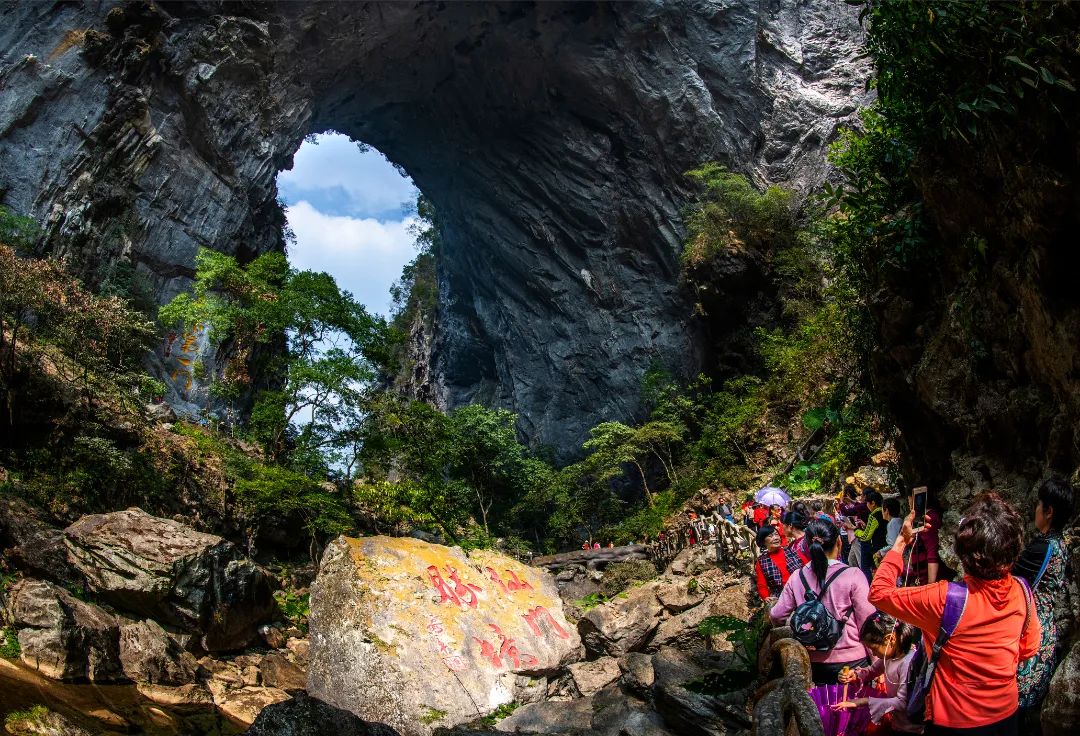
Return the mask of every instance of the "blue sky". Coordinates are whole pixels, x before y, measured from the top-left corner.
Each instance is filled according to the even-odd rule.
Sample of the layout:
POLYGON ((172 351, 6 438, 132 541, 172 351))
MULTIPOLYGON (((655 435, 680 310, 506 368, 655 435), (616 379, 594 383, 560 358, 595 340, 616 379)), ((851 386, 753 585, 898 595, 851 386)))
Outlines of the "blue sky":
POLYGON ((403 266, 415 257, 414 239, 409 230, 413 221, 412 210, 418 192, 410 179, 401 175, 377 150, 360 151, 356 143, 339 134, 325 134, 316 137, 317 143, 304 142, 295 155, 293 169, 278 174, 279 193, 285 202, 288 221, 296 236, 296 243, 289 248, 289 261, 296 268, 328 272, 371 311, 387 315, 390 305, 389 288, 399 277, 403 266))

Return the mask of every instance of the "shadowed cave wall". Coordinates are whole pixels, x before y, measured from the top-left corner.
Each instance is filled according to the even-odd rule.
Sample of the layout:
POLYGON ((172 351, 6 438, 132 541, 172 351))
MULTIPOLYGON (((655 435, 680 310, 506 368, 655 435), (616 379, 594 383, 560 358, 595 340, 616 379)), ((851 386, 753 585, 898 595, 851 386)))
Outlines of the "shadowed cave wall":
MULTIPOLYGON (((739 368, 740 354, 708 351, 678 278, 686 170, 706 160, 717 160, 761 183, 780 181, 803 190, 824 178, 823 147, 866 99, 859 27, 850 8, 840 3, 726 3, 686 1, 666 3, 330 3, 10 4, 0 14, 0 204, 44 220, 48 241, 94 283, 128 276, 146 302, 162 303, 189 285, 196 248, 206 246, 247 258, 283 245, 274 179, 307 134, 333 129, 375 146, 406 171, 435 204, 444 230, 437 326, 431 361, 432 392, 445 407, 479 401, 517 411, 522 435, 569 458, 596 421, 634 418, 642 373, 655 362, 678 373, 739 368)), ((712 341, 743 328, 769 300, 760 258, 748 252, 730 262, 730 315, 709 327, 712 341)), ((193 411, 212 402, 203 383, 176 366, 177 350, 210 350, 182 336, 159 349, 153 366, 172 385, 171 403, 193 411)))

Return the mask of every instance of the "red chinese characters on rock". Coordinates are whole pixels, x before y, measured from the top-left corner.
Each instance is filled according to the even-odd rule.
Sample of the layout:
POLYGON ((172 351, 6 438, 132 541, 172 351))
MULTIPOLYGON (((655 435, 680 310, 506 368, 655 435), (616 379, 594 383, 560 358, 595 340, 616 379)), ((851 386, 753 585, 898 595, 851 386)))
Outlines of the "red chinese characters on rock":
POLYGON ((540 638, 545 633, 540 623, 546 620, 553 633, 563 639, 568 639, 569 635, 559 624, 550 612, 544 606, 537 606, 526 613, 522 615, 534 635, 540 638))
POLYGON ((530 583, 519 578, 515 572, 508 570, 504 570, 510 581, 505 583, 496 570, 489 566, 485 568, 491 580, 504 594, 508 595, 519 590, 534 590, 530 583))
POLYGON ((500 668, 512 664, 514 669, 519 669, 523 666, 528 667, 535 666, 538 662, 537 658, 531 654, 519 652, 514 639, 507 637, 497 624, 488 624, 499 639, 499 647, 497 651, 494 645, 487 640, 476 637, 472 637, 481 646, 481 656, 495 667, 500 668))
POLYGON ((448 584, 435 565, 431 565, 426 569, 432 585, 440 594, 440 604, 450 601, 459 606, 476 609, 479 600, 476 594, 482 591, 482 587, 462 582, 457 570, 449 565, 445 566, 450 581, 453 585, 448 584))

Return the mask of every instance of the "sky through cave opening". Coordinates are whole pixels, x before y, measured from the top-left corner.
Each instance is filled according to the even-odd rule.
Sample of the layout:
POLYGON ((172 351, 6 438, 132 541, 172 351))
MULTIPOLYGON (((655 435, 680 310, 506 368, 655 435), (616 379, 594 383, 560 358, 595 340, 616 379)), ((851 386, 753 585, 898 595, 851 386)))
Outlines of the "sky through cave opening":
POLYGON ((295 154, 292 169, 280 172, 277 180, 280 198, 284 202, 289 227, 296 236, 288 248, 289 263, 295 268, 330 273, 341 288, 348 291, 372 313, 389 316, 392 306, 389 287, 401 277, 402 268, 416 257, 414 226, 416 221, 415 206, 419 192, 410 178, 377 150, 339 133, 329 132, 311 136, 303 142, 295 154))

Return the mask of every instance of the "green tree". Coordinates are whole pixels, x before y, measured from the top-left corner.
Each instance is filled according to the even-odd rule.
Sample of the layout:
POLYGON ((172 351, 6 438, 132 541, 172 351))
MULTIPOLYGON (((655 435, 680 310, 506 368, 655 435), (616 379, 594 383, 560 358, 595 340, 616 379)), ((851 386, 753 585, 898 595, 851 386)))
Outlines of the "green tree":
POLYGON ((677 422, 653 420, 637 427, 631 427, 619 422, 603 422, 590 430, 590 439, 583 444, 583 448, 591 453, 593 466, 598 472, 598 476, 609 481, 622 474, 621 465, 630 464, 637 469, 647 501, 652 506, 655 496, 648 483, 647 468, 650 457, 663 466, 669 484, 678 482, 676 467, 675 451, 682 443, 687 428, 677 422))
POLYGON ((270 349, 284 340, 284 348, 268 367, 270 373, 285 376, 282 387, 263 391, 256 397, 249 426, 275 461, 289 454, 302 466, 338 461, 343 448, 337 426, 363 404, 366 384, 375 376, 375 366, 385 360, 390 340, 384 320, 371 315, 346 291, 341 290, 329 274, 291 269, 282 253, 267 253, 242 266, 233 257, 203 249, 196 257, 197 271, 191 294, 180 294, 160 310, 159 317, 165 325, 205 325, 217 342, 232 337, 236 354, 225 371, 223 381, 227 387, 236 388, 251 384, 246 365, 258 344, 270 349))

